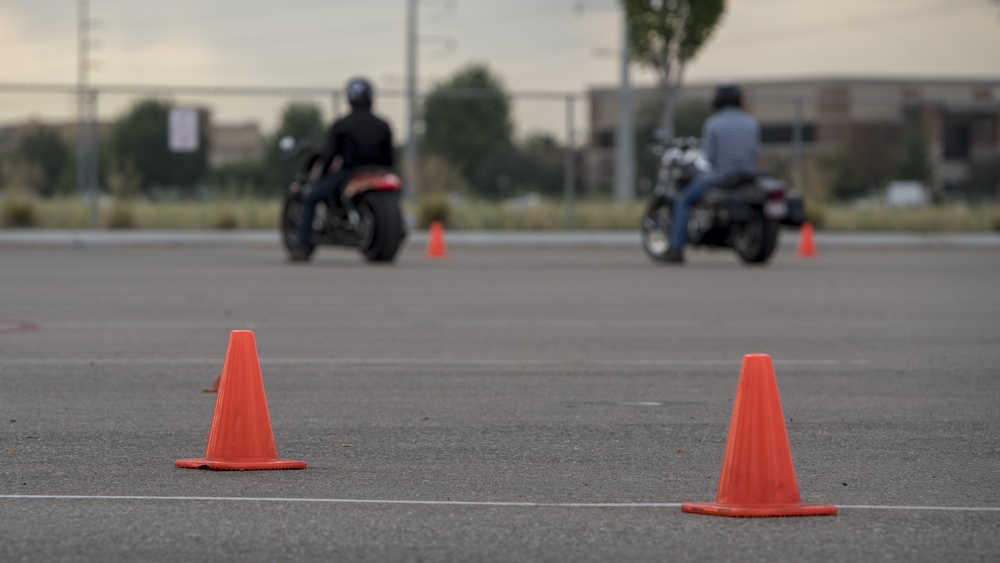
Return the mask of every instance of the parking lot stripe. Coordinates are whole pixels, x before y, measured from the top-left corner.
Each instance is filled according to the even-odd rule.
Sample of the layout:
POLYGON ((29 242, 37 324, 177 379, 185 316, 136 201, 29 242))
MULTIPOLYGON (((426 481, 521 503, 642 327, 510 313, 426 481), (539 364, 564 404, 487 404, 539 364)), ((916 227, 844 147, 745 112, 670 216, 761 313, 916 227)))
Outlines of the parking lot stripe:
MULTIPOLYGON (((569 502, 565 503, 551 502, 462 501, 408 500, 380 499, 345 499, 278 497, 222 497, 174 496, 107 495, 0 495, 0 500, 77 500, 118 501, 164 501, 187 502, 251 502, 373 505, 450 506, 495 507, 583 508, 680 508, 681 502, 569 502)), ((921 506, 917 505, 838 505, 837 509, 868 510, 936 511, 961 512, 1000 512, 1000 507, 921 506)))
MULTIPOLYGON (((262 358, 259 363, 274 365, 441 365, 474 366, 618 366, 651 367, 718 366, 727 367, 739 365, 739 360, 685 360, 681 359, 639 360, 628 359, 614 360, 547 360, 448 358, 262 358)), ((189 365, 222 364, 220 359, 194 358, 1 358, 0 365, 39 365, 68 366, 98 364, 107 365, 167 365, 176 364, 189 365)), ((774 360, 775 365, 810 367, 860 366, 868 364, 867 360, 803 359, 774 360)))

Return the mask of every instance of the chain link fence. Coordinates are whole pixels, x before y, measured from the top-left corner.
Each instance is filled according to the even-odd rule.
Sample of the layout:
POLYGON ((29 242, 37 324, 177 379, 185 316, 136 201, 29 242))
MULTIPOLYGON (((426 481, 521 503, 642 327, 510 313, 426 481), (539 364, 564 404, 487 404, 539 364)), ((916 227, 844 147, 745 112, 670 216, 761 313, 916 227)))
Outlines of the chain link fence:
MULTIPOLYGON (((322 143, 326 126, 348 110, 340 89, 287 88, 165 87, 117 85, 95 85, 82 94, 75 85, 0 85, 0 189, 29 189, 42 196, 84 194, 150 198, 277 197, 296 166, 282 159, 276 147, 279 136, 290 134, 322 143), (167 151, 167 112, 174 107, 196 108, 200 117, 200 146, 195 154, 177 155, 167 151)), ((931 198, 995 199, 1000 193, 1000 98, 989 91, 969 96, 902 91, 892 95, 860 94, 837 86, 776 92, 748 87, 746 105, 762 124, 762 170, 781 176, 815 200, 849 200, 881 193, 895 180, 914 180, 929 188, 931 198)), ((573 206, 578 196, 609 200, 614 192, 619 93, 614 89, 595 89, 587 93, 551 92, 438 91, 418 98, 417 167, 404 163, 408 138, 405 91, 377 90, 375 111, 386 118, 394 130, 398 167, 409 183, 411 200, 439 196, 455 199, 505 201, 518 206, 543 197, 563 200, 569 225, 573 225, 573 206)), ((657 161, 647 149, 660 116, 656 91, 635 92, 636 179, 632 191, 641 197, 656 179, 657 161)), ((676 108, 677 136, 697 136, 709 112, 710 88, 690 88, 683 93, 676 108)))

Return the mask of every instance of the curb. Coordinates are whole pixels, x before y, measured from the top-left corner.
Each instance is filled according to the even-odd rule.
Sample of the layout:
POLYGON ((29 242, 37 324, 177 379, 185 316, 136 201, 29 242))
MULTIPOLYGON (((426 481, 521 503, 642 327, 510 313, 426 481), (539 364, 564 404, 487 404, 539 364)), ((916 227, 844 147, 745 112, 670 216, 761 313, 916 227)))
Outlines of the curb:
MULTIPOLYGON (((0 230, 0 247, 116 247, 139 246, 192 247, 228 246, 277 246, 281 243, 278 233, 269 231, 115 231, 89 230, 0 230)), ((607 248, 637 248, 641 243, 638 231, 560 231, 542 232, 520 231, 450 231, 444 236, 448 246, 528 248, 560 247, 607 248)), ((815 238, 816 247, 830 249, 857 248, 905 248, 910 249, 935 248, 1000 249, 1000 233, 877 233, 855 232, 816 232, 815 238)), ((783 248, 794 248, 798 242, 798 234, 790 230, 783 232, 780 243, 783 248)), ((407 244, 425 246, 429 237, 426 230, 410 233, 407 244)))

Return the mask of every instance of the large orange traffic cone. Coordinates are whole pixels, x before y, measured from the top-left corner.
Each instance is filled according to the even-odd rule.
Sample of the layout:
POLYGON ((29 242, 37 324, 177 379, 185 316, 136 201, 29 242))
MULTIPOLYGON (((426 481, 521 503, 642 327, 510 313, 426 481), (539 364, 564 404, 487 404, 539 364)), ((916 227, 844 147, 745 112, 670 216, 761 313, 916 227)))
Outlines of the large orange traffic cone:
POLYGON ((431 224, 429 234, 428 244, 426 254, 427 258, 445 258, 447 254, 443 236, 444 232, 443 225, 440 221, 436 221, 431 224))
POLYGON ((836 515, 837 507, 828 505, 805 504, 801 502, 771 358, 764 354, 752 354, 744 357, 734 404, 715 502, 682 504, 682 511, 712 515, 749 517, 782 516, 836 515))
POLYGON ((797 252, 797 257, 807 258, 816 257, 816 251, 813 236, 813 226, 808 221, 801 226, 800 231, 799 245, 797 252))
POLYGON ((280 460, 277 456, 253 333, 247 330, 238 330, 231 333, 207 445, 204 458, 190 458, 175 460, 175 466, 185 468, 225 470, 282 469, 306 469, 306 461, 280 460))

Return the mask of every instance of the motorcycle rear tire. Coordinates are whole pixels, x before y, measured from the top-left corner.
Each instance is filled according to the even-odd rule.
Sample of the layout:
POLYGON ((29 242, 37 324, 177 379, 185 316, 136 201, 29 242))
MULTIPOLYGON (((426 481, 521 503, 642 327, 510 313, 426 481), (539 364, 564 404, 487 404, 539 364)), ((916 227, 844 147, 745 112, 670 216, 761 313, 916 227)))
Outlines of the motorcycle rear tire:
POLYGON ((776 221, 770 220, 764 216, 763 212, 758 212, 753 219, 745 223, 734 225, 731 231, 731 238, 732 244, 739 258, 746 264, 764 264, 770 259, 777 245, 780 224, 776 221))
POLYGON ((299 224, 302 216, 303 202, 301 196, 290 196, 286 197, 282 207, 281 228, 282 242, 289 260, 296 261, 308 261, 312 258, 314 249, 311 245, 306 249, 301 248, 299 241, 299 224))
POLYGON ((366 259, 372 262, 394 262, 402 241, 402 218, 398 203, 398 196, 397 192, 377 191, 370 191, 363 195, 357 205, 359 213, 366 224, 366 232, 359 247, 366 259))

